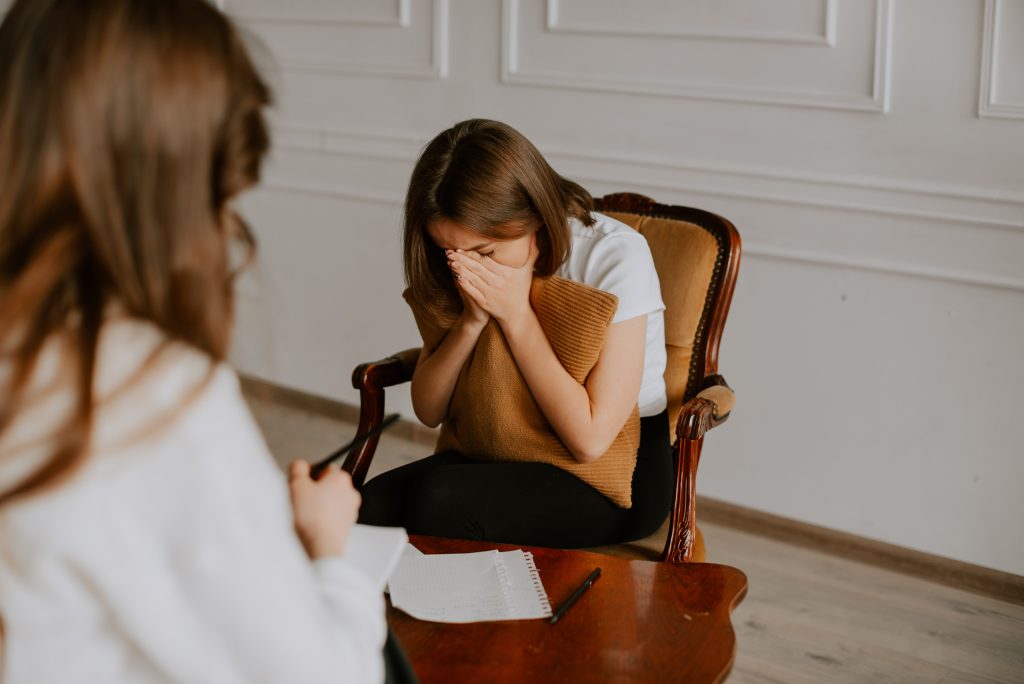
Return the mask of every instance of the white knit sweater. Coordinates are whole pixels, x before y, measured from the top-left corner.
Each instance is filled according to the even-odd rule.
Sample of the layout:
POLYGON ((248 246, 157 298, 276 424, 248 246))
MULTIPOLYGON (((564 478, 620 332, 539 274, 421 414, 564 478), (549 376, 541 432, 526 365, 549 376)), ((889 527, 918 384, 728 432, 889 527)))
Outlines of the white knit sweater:
MULTIPOLYGON (((92 452, 85 466, 61 486, 0 509, 0 608, 7 630, 2 676, 4 684, 163 682, 231 684, 261 682, 373 682, 382 680, 382 648, 385 636, 383 597, 342 557, 309 562, 293 531, 286 486, 241 396, 236 375, 226 366, 215 367, 204 386, 211 365, 201 354, 181 344, 168 344, 154 326, 121 319, 106 323, 99 348, 96 388, 103 399, 96 417, 92 452), (148 370, 135 382, 132 377, 150 359, 148 370)), ((32 384, 35 398, 0 441, 0 488, 17 481, 48 453, 41 440, 70 408, 71 397, 54 344, 45 351, 32 384)))

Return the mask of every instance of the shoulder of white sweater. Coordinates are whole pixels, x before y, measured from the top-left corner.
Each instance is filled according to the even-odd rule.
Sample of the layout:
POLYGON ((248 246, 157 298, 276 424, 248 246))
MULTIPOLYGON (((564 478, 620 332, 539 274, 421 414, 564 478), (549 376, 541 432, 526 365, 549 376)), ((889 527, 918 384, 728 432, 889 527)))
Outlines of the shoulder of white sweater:
POLYGON ((102 329, 98 347, 94 392, 99 403, 106 402, 122 393, 132 394, 150 404, 165 401, 176 402, 183 392, 190 392, 216 369, 217 364, 205 353, 190 345, 170 338, 155 325, 149 322, 130 318, 114 318, 105 323, 102 329))
POLYGON ((632 240, 638 238, 643 239, 642 235, 629 225, 617 219, 599 212, 592 212, 591 216, 594 222, 591 226, 587 226, 577 219, 570 216, 569 223, 573 234, 578 238, 599 241, 610 238, 621 238, 627 240, 632 240))
MULTIPOLYGON (((84 463, 62 483, 6 507, 2 513, 7 523, 28 529, 47 520, 91 515, 116 507, 119 498, 135 499, 140 487, 153 490, 154 499, 180 488, 186 500, 195 498, 193 489, 205 475, 232 469, 225 461, 236 461, 239 450, 222 449, 224 439, 243 442, 250 457, 266 450, 242 400, 235 372, 184 343, 170 341, 155 325, 135 320, 121 319, 105 323, 98 346, 95 385, 96 402, 89 453, 84 463)), ((73 386, 57 382, 62 376, 52 368, 61 361, 48 347, 41 368, 43 393, 20 413, 0 445, 0 486, 9 486, 41 464, 51 455, 55 436, 68 415, 74 397, 73 386)), ((46 535, 61 536, 57 528, 47 527, 46 535)), ((248 472, 237 472, 235 478, 247 479, 248 472)), ((74 528, 70 520, 63 527, 74 528)))

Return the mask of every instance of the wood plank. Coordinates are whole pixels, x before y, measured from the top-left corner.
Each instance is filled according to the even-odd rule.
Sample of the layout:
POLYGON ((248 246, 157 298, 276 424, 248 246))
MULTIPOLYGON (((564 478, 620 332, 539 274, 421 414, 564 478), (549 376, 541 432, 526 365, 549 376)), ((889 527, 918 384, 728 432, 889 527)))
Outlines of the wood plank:
POLYGON ((714 525, 704 525, 711 560, 742 568, 751 582, 748 597, 734 614, 738 643, 734 681, 763 681, 751 676, 781 677, 775 659, 782 657, 787 672, 811 673, 808 681, 938 681, 945 678, 1012 682, 1024 679, 1024 607, 839 558, 714 525))

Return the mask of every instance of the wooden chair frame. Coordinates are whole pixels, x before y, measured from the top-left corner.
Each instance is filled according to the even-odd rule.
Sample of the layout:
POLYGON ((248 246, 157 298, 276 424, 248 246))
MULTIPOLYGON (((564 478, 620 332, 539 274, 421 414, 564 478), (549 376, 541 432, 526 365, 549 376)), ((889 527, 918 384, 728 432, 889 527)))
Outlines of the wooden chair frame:
MULTIPOLYGON (((717 415, 715 403, 697 395, 703 390, 716 385, 728 387, 723 377, 718 374, 718 351, 737 278, 741 252, 741 238, 732 223, 720 216, 700 209, 660 204, 647 197, 632 193, 617 193, 595 199, 595 209, 604 212, 621 212, 688 222, 706 230, 716 240, 717 252, 709 288, 695 336, 683 404, 675 428, 674 456, 676 485, 668 535, 660 560, 674 563, 689 562, 693 555, 696 534, 695 487, 697 470, 706 432, 725 421, 729 414, 717 415)), ((354 369, 351 381, 360 394, 360 415, 356 436, 368 434, 383 420, 385 407, 385 389, 411 380, 420 350, 413 347, 380 360, 361 364, 354 369)), ((349 455, 343 466, 351 475, 356 486, 361 487, 380 438, 373 436, 349 455)))

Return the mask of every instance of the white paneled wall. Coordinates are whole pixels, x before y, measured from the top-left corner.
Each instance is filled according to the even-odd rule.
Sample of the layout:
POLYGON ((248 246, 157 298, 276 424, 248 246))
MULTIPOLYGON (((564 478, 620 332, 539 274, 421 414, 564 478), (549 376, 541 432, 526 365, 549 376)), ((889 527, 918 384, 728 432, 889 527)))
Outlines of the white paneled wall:
MULTIPOLYGON (((413 321, 401 299, 400 221, 405 184, 419 150, 437 131, 471 115, 503 119, 532 138, 558 170, 598 193, 634 189, 666 202, 705 207, 733 219, 744 238, 744 261, 721 355, 721 369, 739 394, 732 420, 708 437, 699 483, 706 496, 944 556, 1024 574, 1024 347, 1024 0, 686 0, 395 0, 227 0, 227 9, 253 33, 277 93, 274 153, 262 187, 245 198, 244 207, 261 240, 261 263, 240 285, 240 327, 234 358, 246 373, 355 404, 348 377, 355 364, 419 343, 413 321)), ((390 406, 412 416, 406 390, 390 394, 390 406)))

